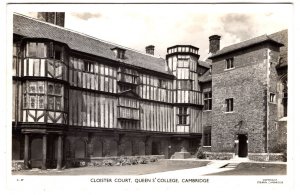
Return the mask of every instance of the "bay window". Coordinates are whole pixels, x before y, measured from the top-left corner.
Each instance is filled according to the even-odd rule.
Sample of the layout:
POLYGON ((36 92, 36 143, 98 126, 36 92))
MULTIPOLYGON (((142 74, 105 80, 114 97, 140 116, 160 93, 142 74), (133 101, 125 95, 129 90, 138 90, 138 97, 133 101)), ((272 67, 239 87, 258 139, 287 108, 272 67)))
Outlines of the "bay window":
POLYGON ((23 109, 45 109, 55 111, 64 111, 64 88, 62 84, 49 82, 45 81, 29 81, 23 84, 23 109))

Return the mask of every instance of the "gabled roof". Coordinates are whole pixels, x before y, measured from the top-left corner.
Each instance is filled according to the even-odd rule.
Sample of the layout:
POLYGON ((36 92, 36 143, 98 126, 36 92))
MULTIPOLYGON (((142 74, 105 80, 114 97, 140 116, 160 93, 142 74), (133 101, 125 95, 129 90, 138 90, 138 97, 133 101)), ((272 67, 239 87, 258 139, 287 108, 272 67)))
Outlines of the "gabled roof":
POLYGON ((198 81, 204 83, 202 82, 207 82, 212 81, 212 76, 210 70, 207 70, 204 74, 199 77, 198 81))
POLYGON ((101 57, 103 57, 111 60, 118 61, 138 67, 170 75, 172 75, 167 66, 165 62, 165 59, 151 55, 142 53, 128 48, 126 48, 125 59, 117 59, 114 53, 111 49, 116 47, 120 47, 119 45, 111 43, 77 32, 58 26, 44 22, 38 20, 30 17, 24 16, 20 14, 14 14, 13 21, 13 33, 19 35, 26 37, 33 38, 45 38, 64 43, 68 45, 70 49, 101 57))
POLYGON ((274 40, 268 36, 266 35, 262 35, 242 42, 225 47, 222 49, 216 52, 216 53, 209 57, 209 59, 212 59, 216 57, 224 55, 231 52, 247 48, 248 47, 252 46, 265 42, 271 42, 278 45, 279 46, 283 46, 283 44, 278 42, 274 40))
POLYGON ((204 67, 210 69, 211 63, 209 63, 204 61, 198 60, 198 63, 199 65, 204 67))

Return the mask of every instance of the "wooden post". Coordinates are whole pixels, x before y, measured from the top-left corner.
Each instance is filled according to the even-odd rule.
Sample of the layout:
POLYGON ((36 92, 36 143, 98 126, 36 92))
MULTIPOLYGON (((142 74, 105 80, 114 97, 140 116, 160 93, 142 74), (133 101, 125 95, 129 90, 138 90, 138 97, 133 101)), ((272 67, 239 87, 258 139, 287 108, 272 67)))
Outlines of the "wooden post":
POLYGON ((29 135, 27 134, 25 134, 24 150, 24 161, 25 169, 29 169, 29 151, 30 153, 29 148, 29 135))
POLYGON ((47 134, 43 135, 43 141, 42 156, 42 170, 46 170, 47 169, 46 165, 47 155, 47 135, 45 135, 47 134))
POLYGON ((57 150, 58 148, 57 155, 57 169, 59 169, 59 171, 62 167, 62 156, 63 152, 62 149, 63 151, 63 146, 62 135, 58 135, 58 140, 57 144, 58 144, 57 150))

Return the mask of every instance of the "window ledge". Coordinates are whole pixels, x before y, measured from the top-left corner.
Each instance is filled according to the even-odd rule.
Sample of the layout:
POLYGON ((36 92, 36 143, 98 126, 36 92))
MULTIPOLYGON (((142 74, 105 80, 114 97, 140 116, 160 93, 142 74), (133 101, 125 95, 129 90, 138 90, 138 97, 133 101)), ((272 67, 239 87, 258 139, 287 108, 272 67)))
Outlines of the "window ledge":
POLYGON ((203 110, 203 112, 211 112, 213 110, 203 110))
POLYGON ((235 112, 233 111, 229 111, 231 112, 223 112, 226 114, 230 114, 235 112))
POLYGON ((203 148, 211 148, 211 146, 203 146, 203 148))

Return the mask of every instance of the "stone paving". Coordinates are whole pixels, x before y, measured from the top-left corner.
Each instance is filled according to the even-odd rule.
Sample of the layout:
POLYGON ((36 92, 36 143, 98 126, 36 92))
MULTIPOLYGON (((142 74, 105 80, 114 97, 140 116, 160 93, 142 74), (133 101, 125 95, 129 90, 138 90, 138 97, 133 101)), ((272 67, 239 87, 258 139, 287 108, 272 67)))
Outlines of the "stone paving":
MULTIPOLYGON (((284 162, 260 162, 250 161, 249 159, 245 158, 233 158, 235 159, 225 160, 211 160, 211 161, 207 166, 195 168, 179 170, 163 172, 157 173, 147 174, 147 176, 176 176, 178 177, 183 176, 187 176, 187 175, 191 177, 195 176, 201 176, 205 175, 214 174, 227 171, 234 170, 239 164, 244 162, 255 163, 277 164, 287 164, 284 162), (234 164, 234 166, 228 166, 228 167, 225 165, 232 165, 230 164, 234 164)), ((182 159, 186 161, 189 160, 197 160, 195 159, 182 159)))

